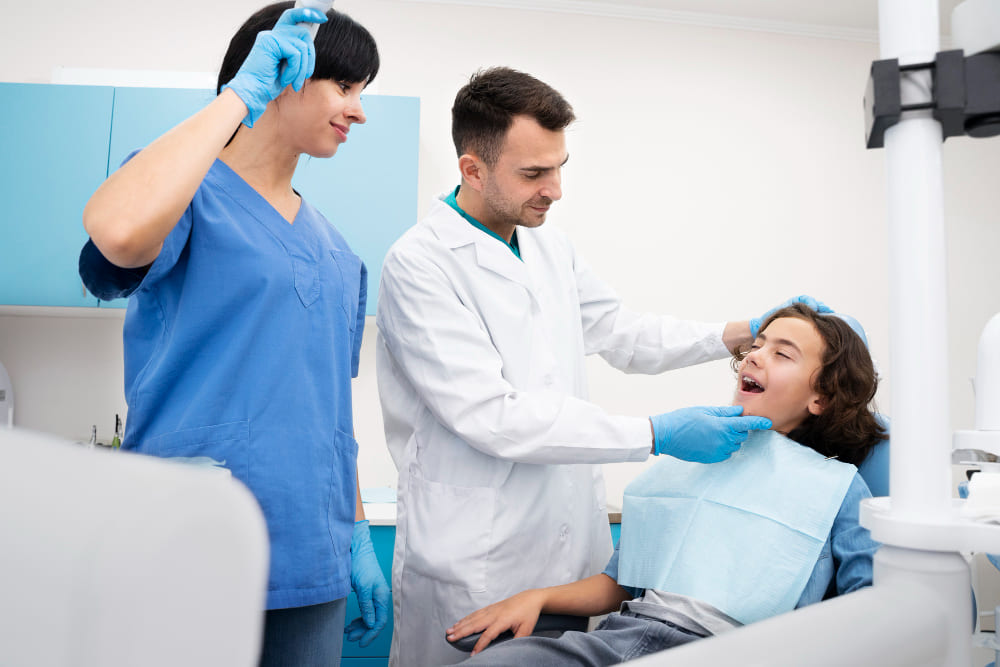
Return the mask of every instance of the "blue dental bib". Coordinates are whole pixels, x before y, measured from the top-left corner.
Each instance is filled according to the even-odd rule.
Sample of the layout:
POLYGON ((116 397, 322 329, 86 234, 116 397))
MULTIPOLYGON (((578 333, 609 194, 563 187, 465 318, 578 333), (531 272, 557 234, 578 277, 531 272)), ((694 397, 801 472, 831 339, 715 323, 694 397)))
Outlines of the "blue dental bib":
POLYGON ((668 457, 639 475, 624 491, 618 584, 681 594, 707 602, 745 625, 794 609, 811 574, 856 471, 855 466, 829 459, 772 431, 755 431, 729 460, 710 465, 688 462, 668 457))

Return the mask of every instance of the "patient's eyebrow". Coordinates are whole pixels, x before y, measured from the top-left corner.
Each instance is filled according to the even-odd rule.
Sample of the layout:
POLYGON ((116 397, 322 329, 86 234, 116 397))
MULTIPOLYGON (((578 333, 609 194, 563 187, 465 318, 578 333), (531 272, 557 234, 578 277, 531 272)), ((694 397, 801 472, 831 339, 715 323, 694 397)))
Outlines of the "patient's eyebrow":
MULTIPOLYGON (((791 347, 796 351, 801 353, 801 349, 795 342, 790 339, 784 338, 778 338, 771 342, 776 345, 785 345, 791 347)), ((757 338, 764 341, 768 341, 766 334, 760 333, 757 338)))

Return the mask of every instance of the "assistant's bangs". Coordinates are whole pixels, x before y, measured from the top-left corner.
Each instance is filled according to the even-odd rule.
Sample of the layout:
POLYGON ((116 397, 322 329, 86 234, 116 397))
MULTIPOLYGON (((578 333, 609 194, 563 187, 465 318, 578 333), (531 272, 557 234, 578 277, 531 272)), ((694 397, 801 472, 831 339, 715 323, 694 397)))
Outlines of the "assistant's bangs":
POLYGON ((316 63, 312 77, 316 79, 326 79, 353 83, 360 82, 371 83, 378 73, 380 62, 377 46, 374 39, 367 29, 345 14, 332 10, 327 13, 328 22, 320 26, 315 39, 316 55, 316 63))

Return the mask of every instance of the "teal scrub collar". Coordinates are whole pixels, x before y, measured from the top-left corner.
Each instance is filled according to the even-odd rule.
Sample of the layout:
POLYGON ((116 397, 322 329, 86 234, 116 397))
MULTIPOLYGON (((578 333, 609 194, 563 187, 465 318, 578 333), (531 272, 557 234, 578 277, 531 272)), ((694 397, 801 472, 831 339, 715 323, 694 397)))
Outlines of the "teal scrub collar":
POLYGON ((458 206, 457 200, 457 196, 460 186, 458 186, 443 200, 465 219, 474 226, 502 243, 509 248, 517 258, 521 260, 516 229, 509 244, 504 239, 471 216, 458 206))

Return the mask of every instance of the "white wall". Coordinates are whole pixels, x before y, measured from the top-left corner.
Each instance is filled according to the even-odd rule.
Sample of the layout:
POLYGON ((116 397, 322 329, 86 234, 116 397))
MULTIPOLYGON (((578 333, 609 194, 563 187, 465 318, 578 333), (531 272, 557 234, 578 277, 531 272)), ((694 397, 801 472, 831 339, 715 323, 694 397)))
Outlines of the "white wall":
MULTIPOLYGON (((448 112, 455 92, 478 66, 505 64, 531 72, 561 90, 574 105, 579 119, 567 136, 571 158, 565 172, 564 199, 552 209, 549 223, 566 228, 583 254, 633 307, 710 320, 741 319, 757 314, 796 293, 810 293, 864 321, 883 373, 889 375, 884 153, 864 150, 862 95, 871 61, 878 57, 876 43, 560 13, 382 0, 338 0, 337 6, 370 27, 384 56, 376 92, 421 97, 420 184, 421 213, 432 196, 457 183, 448 112)), ((5 36, 0 41, 0 81, 50 82, 53 67, 154 69, 204 72, 216 69, 230 35, 257 2, 176 0, 167 4, 105 0, 65 5, 43 17, 27 2, 4 8, 5 36)), ((121 412, 120 320, 0 315, 0 358, 11 373, 18 399, 17 424, 74 437, 85 435, 96 421, 107 436, 116 411, 121 412)), ((955 428, 972 427, 972 394, 967 378, 974 373, 976 340, 983 325, 1000 307, 1000 264, 991 257, 1000 233, 992 218, 1000 203, 1000 189, 987 185, 1000 171, 1000 143, 951 138, 945 148, 951 349, 925 352, 949 355, 952 423, 955 428)), ((622 376, 595 359, 590 365, 593 400, 615 413, 645 415, 693 404, 729 402, 732 380, 724 361, 657 377, 622 376)), ((370 336, 355 399, 363 486, 394 485, 396 473, 383 447, 370 336)), ((609 496, 613 503, 640 464, 608 466, 609 496)), ((878 402, 888 412, 890 385, 885 381, 878 402)))

